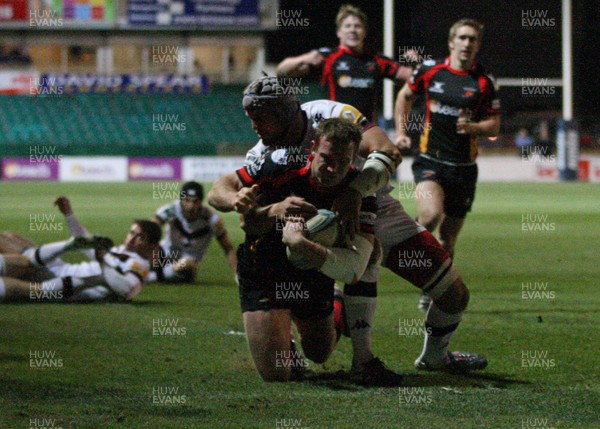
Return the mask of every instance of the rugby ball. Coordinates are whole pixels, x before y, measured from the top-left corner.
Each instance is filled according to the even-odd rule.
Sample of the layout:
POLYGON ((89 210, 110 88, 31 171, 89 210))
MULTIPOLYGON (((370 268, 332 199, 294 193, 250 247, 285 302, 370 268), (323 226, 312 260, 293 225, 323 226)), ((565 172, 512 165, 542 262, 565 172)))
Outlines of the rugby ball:
MULTIPOLYGON (((317 215, 308 220, 304 225, 304 234, 306 238, 327 247, 331 247, 337 242, 339 230, 336 214, 329 210, 323 209, 319 209, 317 215)), ((288 259, 295 267, 302 269, 310 269, 309 263, 301 255, 294 253, 286 245, 286 251, 288 259)))
POLYGON ((319 209, 317 214, 306 222, 304 234, 308 239, 327 247, 332 247, 337 240, 339 231, 336 213, 329 210, 323 209, 319 209))

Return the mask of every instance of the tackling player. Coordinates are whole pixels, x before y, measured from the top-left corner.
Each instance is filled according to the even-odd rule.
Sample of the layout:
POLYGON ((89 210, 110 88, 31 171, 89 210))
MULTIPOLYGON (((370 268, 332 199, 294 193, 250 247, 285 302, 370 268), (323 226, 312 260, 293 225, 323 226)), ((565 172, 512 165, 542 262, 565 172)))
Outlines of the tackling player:
MULTIPOLYGON (((433 232, 439 227, 439 239, 444 248, 453 256, 457 238, 474 200, 478 171, 476 161, 479 137, 498 135, 500 124, 500 107, 492 79, 475 59, 481 45, 483 26, 477 21, 470 19, 461 19, 451 26, 448 42, 450 54, 445 60, 422 64, 401 90, 396 101, 396 116, 397 145, 402 148, 409 148, 411 144, 405 125, 416 94, 424 94, 426 98, 426 112, 425 129, 420 139, 420 154, 415 158, 412 167, 416 184, 416 204, 418 215, 418 222, 433 232)), ((428 302, 422 299, 423 305, 428 302)))
POLYGON ((228 236, 222 218, 208 207, 203 204, 204 190, 201 184, 192 181, 186 183, 181 187, 180 199, 158 209, 153 220, 161 225, 165 225, 165 236, 160 245, 160 256, 152 261, 152 271, 149 277, 149 281, 193 282, 196 277, 198 266, 204 258, 213 237, 216 238, 224 252, 231 270, 235 278, 237 269, 237 256, 228 236))
POLYGON ((329 99, 352 105, 365 115, 369 120, 373 121, 377 119, 377 90, 379 82, 386 78, 402 83, 408 79, 413 71, 412 67, 404 66, 391 59, 373 52, 366 48, 364 44, 367 32, 367 17, 363 11, 352 5, 342 5, 336 17, 336 28, 339 45, 337 49, 325 48, 314 50, 299 56, 286 58, 277 66, 277 73, 282 76, 296 77, 305 75, 318 70, 322 86, 328 91, 329 99))
MULTIPOLYGON (((246 162, 249 170, 258 169, 277 148, 287 148, 287 157, 278 156, 278 162, 295 161, 295 154, 305 152, 314 134, 314 127, 324 119, 334 117, 345 118, 363 126, 363 133, 358 152, 364 163, 363 171, 349 188, 359 189, 363 197, 377 190, 378 211, 375 223, 375 233, 383 248, 382 264, 433 297, 426 318, 427 333, 422 354, 414 364, 419 369, 433 370, 466 371, 484 368, 488 362, 478 354, 448 351, 449 340, 458 326, 469 301, 469 292, 457 270, 453 267, 451 257, 425 228, 417 224, 404 210, 401 204, 388 194, 392 189, 388 182, 397 164, 385 162, 389 159, 400 159, 399 153, 381 129, 367 122, 359 112, 351 106, 327 100, 318 100, 301 105, 280 80, 270 77, 263 77, 252 82, 244 92, 243 106, 261 140, 248 152, 246 162), (406 262, 406 255, 414 255, 416 251, 427 265, 406 262)), ((382 371, 379 365, 374 372, 368 364, 374 359, 371 349, 371 330, 376 302, 376 284, 379 273, 374 270, 362 276, 359 287, 347 284, 344 290, 348 322, 354 351, 353 366, 358 374, 365 374, 365 380, 373 379, 375 385, 381 374, 388 377, 390 370, 382 371)), ((245 213, 256 204, 258 187, 245 187, 234 172, 216 180, 209 194, 209 203, 219 210, 245 213)), ((347 219, 355 216, 353 210, 336 208, 334 202, 334 210, 347 219)))
POLYGON ((236 172, 244 185, 260 187, 259 205, 246 212, 242 219, 247 238, 239 250, 240 261, 239 268, 240 296, 245 328, 252 356, 262 378, 266 381, 288 381, 295 370, 303 368, 301 356, 291 347, 290 328, 293 319, 300 334, 304 353, 309 359, 322 364, 332 352, 336 342, 333 316, 334 278, 353 284, 363 275, 373 250, 373 221, 376 209, 373 196, 363 199, 361 215, 361 229, 347 246, 341 243, 328 248, 304 238, 301 217, 309 217, 321 208, 330 209, 338 193, 348 186, 359 173, 351 167, 361 136, 361 127, 339 119, 327 119, 318 126, 312 148, 312 158, 305 167, 298 169, 289 164, 278 163, 275 157, 268 159, 258 167, 246 166, 236 172), (286 255, 286 244, 289 252, 289 261, 286 255))
MULTIPOLYGON (((339 193, 333 204, 333 210, 339 214, 342 225, 351 236, 357 229, 359 208, 362 197, 370 195, 386 184, 401 159, 401 155, 391 142, 383 130, 367 121, 358 110, 351 106, 327 100, 318 100, 300 105, 297 99, 282 83, 281 79, 267 76, 253 81, 244 91, 243 106, 261 140, 248 152, 245 163, 250 172, 259 169, 266 158, 267 151, 282 148, 286 149, 287 154, 276 162, 304 166, 308 159, 311 143, 315 138, 315 127, 327 118, 342 118, 361 126, 362 136, 359 151, 366 161, 360 175, 347 187, 339 193)), ((401 377, 388 369, 374 355, 371 349, 371 333, 377 297, 376 287, 377 267, 370 267, 359 283, 344 287, 344 301, 353 349, 352 373, 354 378, 365 384, 399 384, 401 377)), ((236 173, 230 173, 217 180, 208 195, 209 204, 221 211, 235 210, 244 215, 256 202, 256 187, 244 187, 236 173)))

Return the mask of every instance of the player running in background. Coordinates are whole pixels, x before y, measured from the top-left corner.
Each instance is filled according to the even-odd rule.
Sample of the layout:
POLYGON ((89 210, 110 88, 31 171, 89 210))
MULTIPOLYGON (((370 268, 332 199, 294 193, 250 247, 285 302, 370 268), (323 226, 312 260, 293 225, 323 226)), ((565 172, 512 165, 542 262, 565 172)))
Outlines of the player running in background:
POLYGON ((205 256, 213 237, 217 239, 226 256, 230 268, 235 278, 237 267, 237 258, 236 253, 230 241, 222 218, 207 206, 203 205, 204 191, 202 185, 191 180, 182 186, 179 199, 158 209, 153 220, 161 225, 165 225, 165 236, 160 245, 160 256, 153 259, 152 270, 149 277, 150 281, 194 282, 198 268, 205 256))
MULTIPOLYGON (((244 185, 261 187, 259 203, 243 215, 243 227, 246 233, 246 240, 239 250, 240 261, 239 268, 240 296, 246 334, 255 364, 264 381, 288 381, 295 371, 304 367, 301 356, 291 346, 290 330, 293 319, 300 334, 303 350, 307 357, 317 363, 324 363, 333 350, 336 340, 333 316, 334 278, 353 284, 363 275, 373 251, 374 236, 375 198, 370 196, 362 200, 360 230, 348 244, 340 243, 328 248, 304 238, 302 218, 316 214, 317 209, 330 209, 337 195, 356 178, 359 172, 351 167, 361 136, 361 127, 340 119, 329 119, 319 123, 312 149, 312 158, 307 165, 299 169, 289 164, 277 162, 276 157, 268 158, 259 166, 242 167, 237 173, 244 185), (303 262, 299 266, 290 261, 299 259, 303 262), (289 252, 289 261, 286 253, 286 244, 289 252)), ((280 155, 286 156, 285 149, 280 155)))
MULTIPOLYGON (((400 155, 381 129, 367 122, 362 115, 351 106, 327 100, 319 100, 300 105, 281 79, 263 77, 252 82, 244 91, 243 106, 261 140, 247 153, 246 164, 250 171, 258 169, 276 148, 287 148, 288 157, 278 158, 278 162, 306 162, 306 158, 298 160, 298 154, 304 154, 314 138, 314 129, 322 120, 333 117, 348 118, 363 126, 362 139, 359 148, 360 162, 364 164, 357 186, 361 195, 366 196, 383 186, 377 193, 378 212, 375 224, 375 233, 383 248, 382 264, 417 287, 435 297, 426 316, 427 333, 422 354, 415 363, 418 369, 460 371, 468 371, 485 367, 488 363, 481 355, 448 351, 449 341, 459 324, 469 299, 469 291, 452 263, 450 256, 427 230, 415 222, 404 210, 401 204, 388 194, 392 189, 388 182, 392 172, 383 166, 386 159, 380 151, 388 151, 394 159, 400 155), (411 263, 412 256, 417 253, 426 266, 411 263)), ((382 379, 394 377, 380 364, 371 351, 371 331, 376 303, 378 270, 368 270, 357 285, 345 285, 344 296, 353 349, 353 371, 364 377, 365 384, 380 384, 382 379)), ((234 172, 216 180, 209 194, 209 203, 219 210, 245 212, 256 202, 257 187, 245 187, 234 172)), ((334 211, 346 216, 352 211, 345 207, 338 210, 334 205, 334 211)))
MULTIPOLYGON (((336 17, 336 28, 339 45, 337 49, 323 48, 311 51, 300 56, 286 58, 277 66, 277 73, 282 76, 297 77, 306 75, 312 72, 319 71, 321 83, 328 93, 329 99, 351 105, 359 110, 371 121, 377 121, 377 91, 380 81, 386 78, 402 83, 408 79, 413 71, 412 67, 404 66, 393 60, 370 51, 364 44, 367 32, 367 18, 363 11, 353 5, 342 5, 336 17)), ((413 53, 409 52, 404 55, 409 58, 413 53)))
MULTIPOLYGON (((473 19, 461 19, 451 26, 448 42, 450 54, 445 60, 421 65, 401 90, 396 101, 396 113, 397 145, 401 148, 410 148, 411 142, 406 130, 406 119, 410 113, 413 100, 418 93, 426 96, 426 123, 420 139, 420 153, 415 159, 412 166, 416 184, 416 204, 419 222, 432 232, 439 228, 439 240, 444 248, 453 256, 457 238, 474 200, 478 171, 476 163, 479 137, 498 135, 500 124, 500 107, 492 79, 475 59, 481 45, 483 26, 473 19)), ((421 305, 428 305, 426 297, 422 297, 421 305)))
POLYGON ((140 292, 149 270, 149 260, 160 239, 160 227, 155 223, 148 220, 137 220, 132 224, 123 244, 119 246, 113 246, 111 240, 104 237, 91 236, 72 214, 68 219, 70 230, 80 232, 68 240, 50 243, 26 249, 23 254, 0 255, 0 301, 29 301, 33 299, 60 299, 66 302, 84 302, 108 300, 130 300, 140 292), (63 253, 80 249, 90 258, 90 262, 75 264, 66 263, 59 258, 63 253))

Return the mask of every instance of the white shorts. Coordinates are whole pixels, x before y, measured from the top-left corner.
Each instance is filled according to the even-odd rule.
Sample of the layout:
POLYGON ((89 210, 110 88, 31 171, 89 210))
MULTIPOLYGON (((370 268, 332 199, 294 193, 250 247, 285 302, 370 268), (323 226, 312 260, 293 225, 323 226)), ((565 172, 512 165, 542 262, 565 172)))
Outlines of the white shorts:
POLYGON ((423 226, 419 224, 406 213, 401 203, 395 199, 387 192, 383 193, 377 193, 377 201, 378 207, 377 216, 375 222, 375 234, 382 246, 383 252, 383 260, 385 261, 391 247, 408 239, 426 230, 423 226))
POLYGON ((102 271, 100 265, 97 261, 82 262, 77 264, 67 263, 58 258, 46 265, 46 268, 53 273, 54 277, 64 277, 68 276, 77 277, 89 277, 102 275, 102 271))

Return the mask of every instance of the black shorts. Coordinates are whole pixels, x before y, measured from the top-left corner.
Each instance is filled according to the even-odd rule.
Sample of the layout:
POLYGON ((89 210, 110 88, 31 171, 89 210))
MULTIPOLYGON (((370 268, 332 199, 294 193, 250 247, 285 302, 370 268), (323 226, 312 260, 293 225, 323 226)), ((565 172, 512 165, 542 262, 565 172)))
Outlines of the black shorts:
POLYGON ((325 284, 306 282, 284 282, 274 283, 270 281, 257 281, 239 277, 239 293, 242 312, 276 309, 290 309, 293 316, 299 319, 322 319, 330 315, 333 310, 334 281, 325 284))
POLYGON ((446 215, 459 218, 464 218, 471 209, 474 199, 478 174, 478 169, 476 164, 459 166, 454 166, 435 161, 421 156, 417 156, 412 165, 415 182, 418 183, 429 180, 435 181, 441 186, 444 191, 445 196, 444 201, 444 211, 446 215))

